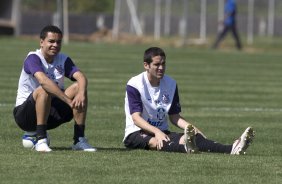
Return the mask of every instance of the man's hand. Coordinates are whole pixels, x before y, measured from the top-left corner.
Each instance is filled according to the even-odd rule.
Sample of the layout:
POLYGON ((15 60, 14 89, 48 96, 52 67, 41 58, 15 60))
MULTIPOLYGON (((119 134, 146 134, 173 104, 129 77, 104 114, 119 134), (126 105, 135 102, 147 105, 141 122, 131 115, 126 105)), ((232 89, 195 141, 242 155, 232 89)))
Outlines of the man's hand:
POLYGON ((80 112, 81 112, 85 111, 86 105, 86 100, 85 95, 79 94, 77 94, 72 101, 71 106, 73 108, 79 111, 80 112))
POLYGON ((163 146, 163 141, 167 142, 170 141, 169 137, 164 133, 161 131, 159 131, 155 133, 156 142, 157 150, 161 150, 161 149, 163 146))

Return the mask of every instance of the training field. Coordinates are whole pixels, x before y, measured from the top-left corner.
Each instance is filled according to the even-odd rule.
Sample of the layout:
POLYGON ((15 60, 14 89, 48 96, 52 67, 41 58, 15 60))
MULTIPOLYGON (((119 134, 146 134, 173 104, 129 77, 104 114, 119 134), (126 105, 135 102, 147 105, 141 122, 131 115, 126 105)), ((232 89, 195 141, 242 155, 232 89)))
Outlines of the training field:
MULTIPOLYGON (((182 116, 197 126, 211 139, 224 143, 231 143, 249 126, 253 126, 256 132, 256 138, 248 151, 247 155, 239 156, 205 153, 194 155, 136 150, 125 150, 122 143, 124 129, 124 103, 125 85, 130 77, 143 71, 142 60, 143 52, 149 45, 134 45, 100 44, 76 42, 63 46, 62 52, 68 53, 89 79, 89 104, 86 133, 90 143, 99 149, 97 153, 74 152, 70 150, 73 133, 73 123, 67 123, 56 129, 49 131, 53 152, 45 154, 22 148, 21 143, 21 137, 23 133, 15 124, 12 114, 13 107, 15 102, 16 90, 23 60, 28 51, 38 48, 39 41, 27 39, 0 38, 0 100, 0 183, 16 183, 23 184, 48 183, 52 184, 63 183, 69 184, 78 183, 189 183, 210 184, 217 183, 224 184, 235 183, 278 184, 282 183, 282 54, 282 45, 269 45, 262 48, 239 52, 231 49, 215 51, 203 48, 175 48, 163 47, 167 55, 167 73, 177 80, 182 107, 182 116)), ((177 131, 181 130, 171 126, 172 130, 177 131)))

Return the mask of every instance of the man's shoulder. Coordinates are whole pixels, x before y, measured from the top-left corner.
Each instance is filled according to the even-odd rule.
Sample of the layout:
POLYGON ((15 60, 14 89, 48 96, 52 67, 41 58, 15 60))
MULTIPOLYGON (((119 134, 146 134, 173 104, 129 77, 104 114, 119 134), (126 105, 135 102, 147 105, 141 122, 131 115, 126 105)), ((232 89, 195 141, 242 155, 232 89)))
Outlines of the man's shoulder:
POLYGON ((26 60, 31 59, 36 59, 40 60, 40 56, 37 54, 35 53, 37 52, 29 52, 27 56, 26 55, 26 60))
POLYGON ((24 65, 26 66, 26 65, 30 66, 39 64, 40 62, 41 64, 41 59, 39 55, 35 52, 29 52, 24 61, 24 65))
POLYGON ((65 59, 69 58, 69 56, 63 53, 59 53, 59 54, 56 55, 58 56, 55 56, 62 60, 67 60, 65 59))
POLYGON ((29 52, 26 57, 25 62, 25 63, 27 62, 31 64, 35 64, 35 63, 39 64, 37 63, 42 63, 42 59, 44 58, 39 49, 38 50, 32 51, 29 52))
POLYGON ((176 80, 169 76, 168 75, 164 75, 163 80, 170 83, 176 83, 176 80))
POLYGON ((130 78, 127 84, 131 85, 130 84, 132 85, 133 84, 142 82, 142 80, 144 73, 141 73, 137 75, 130 78))

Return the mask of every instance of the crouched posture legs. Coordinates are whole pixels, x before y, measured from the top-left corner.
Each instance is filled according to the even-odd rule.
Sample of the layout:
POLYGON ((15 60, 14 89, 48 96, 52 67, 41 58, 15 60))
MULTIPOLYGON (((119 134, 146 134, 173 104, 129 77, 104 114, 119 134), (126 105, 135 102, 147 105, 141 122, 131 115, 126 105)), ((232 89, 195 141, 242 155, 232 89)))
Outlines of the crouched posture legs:
POLYGON ((33 98, 35 102, 36 118, 36 125, 37 138, 38 140, 42 139, 47 138, 47 131, 46 133, 47 127, 47 122, 49 115, 51 107, 51 95, 45 91, 42 87, 38 87, 33 93, 33 98))
POLYGON ((75 123, 74 126, 74 135, 73 140, 74 138, 74 143, 75 145, 78 141, 79 143, 79 137, 84 137, 85 124, 87 111, 88 103, 87 91, 83 96, 79 96, 78 93, 78 85, 79 84, 75 83, 70 86, 70 87, 66 89, 65 93, 69 98, 73 100, 73 109, 72 107, 73 113, 73 118, 75 123))
MULTIPOLYGON (((96 149, 89 145, 84 135, 86 115, 87 111, 87 93, 83 94, 79 94, 78 85, 77 83, 73 83, 70 87, 66 89, 65 94, 72 100, 72 104, 67 104, 47 92, 41 87, 37 88, 33 93, 33 98, 35 102, 36 119, 36 131, 38 143, 42 141, 47 140, 47 129, 51 129, 56 127, 63 123, 70 121, 73 117, 75 123, 74 124, 74 143, 72 148, 75 150, 96 151, 96 149), (64 104, 62 106, 57 104, 64 104)), ((45 148, 40 149, 37 143, 35 149, 38 151, 46 150, 44 151, 52 151, 45 146, 45 148)))
MULTIPOLYGON (((65 103, 46 91, 42 87, 38 87, 33 93, 33 98, 35 102, 36 124, 37 138, 39 139, 46 138, 46 130, 54 128, 58 126, 63 123, 67 122, 74 118, 75 124, 75 136, 84 137, 84 130, 87 108, 87 97, 85 94, 85 99, 83 99, 84 103, 84 106, 79 108, 71 108, 70 105, 65 103), (63 111, 62 109, 68 109, 63 111)), ((70 87, 66 89, 65 93, 71 100, 77 95, 78 91, 78 87, 77 83, 73 83, 70 87)))

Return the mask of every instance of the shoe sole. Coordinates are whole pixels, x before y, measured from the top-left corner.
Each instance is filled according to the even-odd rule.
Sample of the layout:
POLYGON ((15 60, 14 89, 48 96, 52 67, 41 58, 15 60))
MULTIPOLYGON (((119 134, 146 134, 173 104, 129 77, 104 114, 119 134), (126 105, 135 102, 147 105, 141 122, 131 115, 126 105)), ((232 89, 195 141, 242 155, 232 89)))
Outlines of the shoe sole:
POLYGON ((183 138, 185 138, 185 142, 188 154, 189 153, 197 153, 199 152, 197 147, 195 143, 195 130, 193 126, 194 125, 189 124, 189 125, 185 127, 185 131, 184 133, 185 137, 183 138))
POLYGON ((251 126, 247 131, 244 140, 246 142, 244 146, 239 153, 239 155, 244 155, 246 154, 246 150, 252 142, 254 138, 255 134, 255 132, 251 126))

